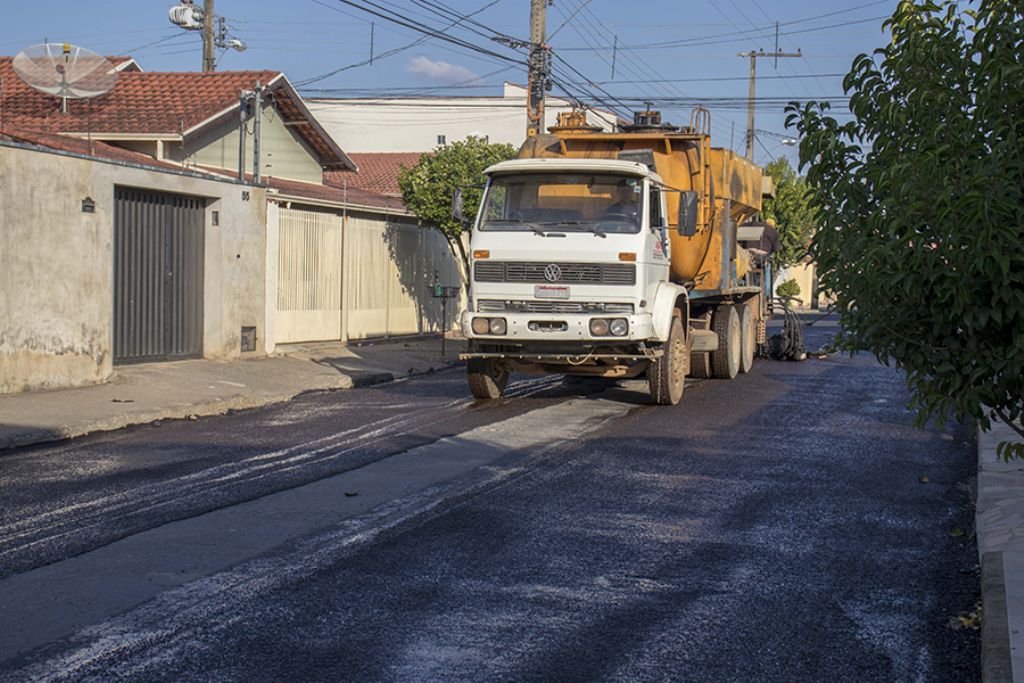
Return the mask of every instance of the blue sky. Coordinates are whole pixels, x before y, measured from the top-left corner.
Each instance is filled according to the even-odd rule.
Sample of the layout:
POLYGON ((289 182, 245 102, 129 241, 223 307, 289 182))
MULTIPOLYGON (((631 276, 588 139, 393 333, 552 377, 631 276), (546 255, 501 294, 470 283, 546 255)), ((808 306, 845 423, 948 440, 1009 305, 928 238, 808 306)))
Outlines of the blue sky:
MULTIPOLYGON (((548 14, 548 30, 563 82, 577 94, 586 90, 618 109, 643 107, 638 101, 649 98, 674 123, 688 122, 692 99, 710 103, 715 143, 742 149, 746 120, 745 102, 721 98, 746 98, 749 63, 736 52, 775 48, 775 21, 779 21, 779 46, 784 52, 803 51, 803 58, 758 61, 758 97, 794 99, 834 97, 842 95, 841 78, 855 56, 885 44, 881 17, 890 15, 897 0, 817 0, 651 0, 630 3, 619 0, 554 0, 548 14), (585 79, 598 85, 572 85, 585 79), (610 74, 614 50, 616 75, 610 74)), ((216 0, 216 11, 227 18, 231 34, 248 43, 246 52, 225 51, 218 69, 282 69, 294 84, 369 58, 371 30, 375 55, 406 47, 369 65, 350 68, 306 87, 344 96, 376 93, 485 95, 499 93, 502 81, 525 82, 525 67, 434 39, 407 47, 422 35, 335 0, 216 0)), ((32 43, 70 41, 106 55, 134 55, 146 70, 199 70, 201 57, 198 34, 180 30, 166 19, 172 0, 109 0, 99 3, 64 0, 38 0, 5 4, 6 20, 0 28, 0 54, 12 55, 32 43)), ((426 0, 427 5, 439 2, 464 14, 475 12, 476 30, 486 33, 492 30, 518 38, 528 37, 529 0, 426 0)), ((785 132, 781 103, 759 103, 756 127, 761 131, 755 157, 760 163, 785 153, 795 160, 795 151, 779 142, 785 132)), ((372 0, 376 5, 441 29, 454 21, 431 13, 420 0, 372 0)), ((520 53, 457 26, 447 33, 515 60, 520 53)))

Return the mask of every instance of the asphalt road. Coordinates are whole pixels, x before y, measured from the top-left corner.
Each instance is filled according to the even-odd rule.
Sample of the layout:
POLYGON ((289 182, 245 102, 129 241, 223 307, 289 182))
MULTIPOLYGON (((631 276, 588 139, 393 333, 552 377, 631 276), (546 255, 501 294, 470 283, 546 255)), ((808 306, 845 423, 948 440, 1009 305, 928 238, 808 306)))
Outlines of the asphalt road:
MULTIPOLYGON (((29 615, 25 595, 48 585, 58 594, 90 557, 99 564, 142 537, 173 546, 190 523, 235 511, 245 519, 263 520, 268 501, 291 495, 300 507, 331 481, 348 495, 367 494, 365 474, 408 458, 421 473, 438 467, 443 456, 481 463, 421 494, 409 487, 393 500, 313 528, 225 569, 173 584, 70 633, 19 652, 0 643, 0 680, 409 680, 966 681, 980 678, 978 632, 951 628, 949 619, 973 610, 979 593, 971 528, 972 435, 961 426, 913 430, 900 374, 864 357, 830 357, 798 363, 760 361, 747 377, 693 384, 675 409, 649 406, 641 384, 567 386, 552 378, 523 378, 507 401, 472 404, 457 370, 374 388, 302 397, 288 405, 191 422, 174 422, 0 456, 0 596, 11 619, 29 615)), ((811 332, 812 345, 833 330, 811 332)))

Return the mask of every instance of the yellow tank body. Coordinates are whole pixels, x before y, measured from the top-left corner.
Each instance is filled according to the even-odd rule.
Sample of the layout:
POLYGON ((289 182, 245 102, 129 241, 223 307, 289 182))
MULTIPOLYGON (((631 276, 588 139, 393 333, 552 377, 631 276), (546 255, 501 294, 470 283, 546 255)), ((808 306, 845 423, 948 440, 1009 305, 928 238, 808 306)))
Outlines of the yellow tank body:
MULTIPOLYGON (((723 216, 728 206, 734 226, 747 221, 761 210, 763 175, 761 168, 730 150, 710 147, 709 134, 689 128, 678 130, 646 130, 635 132, 599 132, 568 116, 563 116, 559 125, 551 128, 549 134, 532 137, 520 149, 519 158, 619 158, 620 152, 649 151, 653 153, 655 169, 670 190, 698 191, 700 212, 696 234, 684 237, 677 232, 680 192, 666 192, 666 200, 671 239, 671 279, 678 283, 692 282, 695 289, 712 290, 723 288, 722 275, 729 270, 723 268, 723 216)), ((749 254, 734 242, 732 253, 735 258, 735 278, 743 278, 749 266, 749 254)))

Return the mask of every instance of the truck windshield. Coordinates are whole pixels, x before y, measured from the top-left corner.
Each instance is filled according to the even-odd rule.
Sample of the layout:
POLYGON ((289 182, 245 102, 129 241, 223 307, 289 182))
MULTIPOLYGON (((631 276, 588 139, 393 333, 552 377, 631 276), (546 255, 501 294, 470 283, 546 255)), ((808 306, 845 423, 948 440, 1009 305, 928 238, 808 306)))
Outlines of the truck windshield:
POLYGON ((485 231, 531 231, 540 233, 573 231, 590 232, 600 235, 607 233, 635 233, 639 231, 643 212, 642 180, 634 176, 607 174, 551 174, 532 173, 517 175, 502 175, 493 177, 483 202, 483 210, 479 229, 485 231))

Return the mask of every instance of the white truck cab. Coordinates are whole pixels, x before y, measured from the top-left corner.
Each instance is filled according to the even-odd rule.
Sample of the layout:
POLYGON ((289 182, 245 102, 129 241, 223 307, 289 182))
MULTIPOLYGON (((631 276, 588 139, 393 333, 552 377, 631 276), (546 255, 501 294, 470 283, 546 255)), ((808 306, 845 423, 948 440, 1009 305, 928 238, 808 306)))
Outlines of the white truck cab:
POLYGON ((471 267, 468 306, 461 316, 461 328, 471 343, 466 358, 470 388, 479 399, 500 397, 511 371, 632 378, 664 364, 663 381, 677 385, 680 396, 687 365, 681 330, 672 339, 681 299, 685 307, 686 289, 669 280, 669 241, 664 182, 647 164, 624 160, 539 158, 506 161, 487 168, 487 186, 471 234, 471 267))

